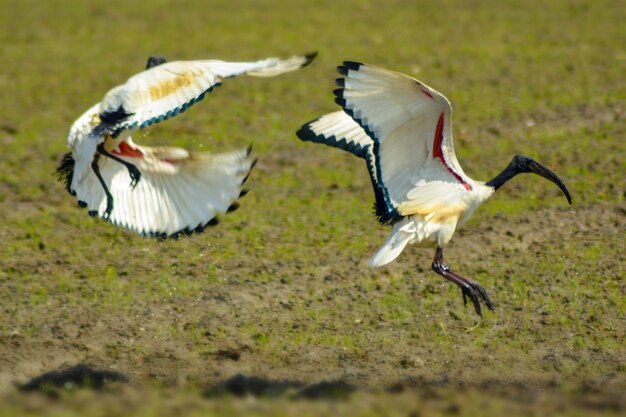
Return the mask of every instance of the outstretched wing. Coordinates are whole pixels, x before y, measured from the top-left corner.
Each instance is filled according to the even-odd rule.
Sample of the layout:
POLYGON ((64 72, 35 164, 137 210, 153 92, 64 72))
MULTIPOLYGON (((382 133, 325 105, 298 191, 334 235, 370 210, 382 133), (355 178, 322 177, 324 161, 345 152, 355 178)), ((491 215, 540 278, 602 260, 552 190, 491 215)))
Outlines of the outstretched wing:
POLYGON ((296 134, 302 140, 325 144, 329 146, 336 147, 351 153, 359 157, 364 158, 374 142, 361 127, 361 126, 343 111, 340 111, 328 114, 304 124, 296 134))
POLYGON ((376 197, 376 204, 377 206, 383 203, 383 195, 379 186, 377 177, 374 154, 373 152, 374 142, 360 125, 356 122, 347 114, 343 110, 327 114, 305 124, 295 133, 301 140, 324 144, 344 150, 366 160, 369 174, 376 197))
POLYGON ((99 108, 99 117, 114 138, 124 130, 146 127, 179 114, 195 103, 203 99, 205 95, 221 84, 223 79, 243 75, 262 77, 270 77, 299 69, 309 64, 315 58, 316 53, 294 56, 286 59, 270 58, 254 62, 244 62, 232 63, 216 60, 194 61, 176 61, 154 66, 132 77, 124 84, 114 88, 106 94, 99 108))
POLYGON ((377 214, 381 223, 395 223, 405 216, 418 213, 428 213, 441 207, 459 203, 465 193, 471 189, 471 180, 463 172, 454 153, 451 129, 451 105, 445 97, 435 90, 408 76, 381 68, 348 61, 337 69, 344 77, 337 80, 338 89, 334 91, 337 103, 360 125, 373 141, 372 151, 375 159, 377 182, 382 194, 382 204, 377 205, 377 214))
MULTIPOLYGON (((194 153, 181 148, 161 147, 147 147, 136 145, 129 138, 119 144, 119 149, 111 151, 114 155, 136 166, 142 175, 135 188, 130 187, 131 179, 125 166, 103 155, 98 156, 98 165, 103 179, 113 197, 113 209, 108 220, 114 224, 145 236, 166 237, 175 237, 182 233, 200 232, 208 225, 218 224, 216 215, 234 210, 237 206, 236 200, 246 192, 241 190, 243 182, 247 179, 254 162, 248 155, 250 151, 244 150, 224 154, 194 153)), ((92 169, 82 182, 74 182, 72 191, 82 207, 86 207, 91 215, 105 218, 107 196, 92 169)), ((68 155, 64 161, 70 174, 68 180, 71 185, 71 159, 68 155)))

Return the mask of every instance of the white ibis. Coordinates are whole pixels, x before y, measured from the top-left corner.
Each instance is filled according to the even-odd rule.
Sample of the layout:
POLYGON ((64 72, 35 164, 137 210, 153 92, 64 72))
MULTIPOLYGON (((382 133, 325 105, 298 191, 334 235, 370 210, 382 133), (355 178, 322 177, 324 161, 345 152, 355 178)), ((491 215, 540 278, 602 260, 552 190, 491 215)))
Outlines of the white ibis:
POLYGON ((57 170, 58 179, 65 182, 67 191, 78 198, 80 207, 87 207, 90 214, 145 236, 170 237, 202 231, 206 226, 217 224, 216 214, 231 211, 237 207, 236 200, 246 193, 241 187, 254 165, 254 160, 249 157, 249 148, 219 155, 203 152, 191 152, 181 148, 139 146, 132 141, 131 134, 139 130, 177 115, 202 99, 225 79, 242 75, 269 77, 300 69, 313 61, 315 53, 284 59, 270 58, 254 62, 242 62, 232 63, 215 60, 165 62, 163 57, 150 57, 146 70, 130 78, 123 84, 110 90, 103 99, 88 110, 71 126, 67 141, 72 153, 66 154, 57 170))
POLYGON ((535 173, 555 183, 571 203, 570 193, 560 178, 548 168, 526 156, 516 155, 504 170, 489 182, 474 181, 464 173, 454 153, 451 124, 451 104, 441 93, 408 76, 381 68, 356 62, 346 61, 337 70, 343 77, 336 80, 338 87, 334 92, 337 102, 344 110, 325 115, 304 125, 297 133, 300 140, 321 143, 345 150, 366 160, 375 195, 375 212, 380 223, 394 226, 391 235, 370 261, 371 266, 378 267, 393 261, 409 243, 437 247, 431 269, 461 288, 464 302, 470 297, 477 314, 481 316, 481 301, 492 311, 494 306, 486 292, 480 285, 454 272, 444 263, 443 249, 452 237, 456 228, 468 220, 474 210, 510 179, 521 173, 535 173))

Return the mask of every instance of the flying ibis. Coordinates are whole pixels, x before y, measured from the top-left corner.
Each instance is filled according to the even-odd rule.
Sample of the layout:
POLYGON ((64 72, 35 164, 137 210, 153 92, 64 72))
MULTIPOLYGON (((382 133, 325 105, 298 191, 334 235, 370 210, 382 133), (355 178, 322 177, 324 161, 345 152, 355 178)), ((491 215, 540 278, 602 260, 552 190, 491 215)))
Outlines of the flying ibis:
POLYGON ((245 75, 259 77, 270 77, 299 69, 309 64, 317 54, 312 53, 285 59, 270 58, 254 62, 229 62, 210 60, 166 62, 163 57, 149 57, 146 70, 129 78, 125 83, 110 90, 100 103, 94 105, 75 121, 70 130, 67 142, 72 151, 65 155, 57 170, 59 180, 65 182, 67 191, 78 198, 79 205, 88 209, 90 215, 97 216, 114 224, 142 235, 162 238, 202 231, 206 226, 217 223, 217 214, 231 211, 237 207, 237 199, 246 193, 241 187, 255 164, 247 149, 218 154, 203 152, 192 152, 182 148, 141 146, 133 142, 131 135, 139 130, 180 114, 221 84, 224 79, 245 75))
POLYGON ((347 61, 337 68, 342 77, 336 80, 335 100, 344 110, 327 114, 304 125, 297 133, 300 140, 321 143, 342 149, 366 160, 375 196, 375 212, 380 223, 393 226, 390 236, 370 261, 371 266, 378 267, 393 261, 409 243, 437 247, 431 268, 437 273, 461 288, 464 302, 471 300, 477 314, 482 317, 481 302, 491 310, 495 308, 484 288, 477 283, 454 272, 444 262, 443 249, 452 237, 456 228, 466 222, 473 212, 497 190, 517 174, 526 173, 537 174, 555 183, 571 205, 571 196, 563 181, 547 167, 526 156, 516 155, 502 172, 490 181, 484 182, 475 181, 465 174, 454 153, 451 124, 451 104, 442 94, 411 77, 381 68, 356 62, 347 61))

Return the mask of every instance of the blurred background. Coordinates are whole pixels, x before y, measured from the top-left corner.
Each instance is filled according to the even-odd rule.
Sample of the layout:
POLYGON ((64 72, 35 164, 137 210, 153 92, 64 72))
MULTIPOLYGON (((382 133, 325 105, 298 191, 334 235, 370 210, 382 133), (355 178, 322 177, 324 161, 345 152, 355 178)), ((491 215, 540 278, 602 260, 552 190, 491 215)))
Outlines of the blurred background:
POLYGON ((142 1, 0 0, 0 297, 0 415, 169 415, 173 412, 240 415, 400 415, 484 413, 575 415, 624 412, 626 383, 624 254, 626 91, 626 8, 618 1, 279 1, 142 1), (251 146, 259 161, 247 185, 251 190, 237 210, 203 234, 171 242, 145 239, 88 217, 54 176, 72 122, 109 90, 144 68, 149 55, 161 54, 171 60, 213 59, 246 61, 311 52, 320 52, 315 62, 303 70, 271 79, 233 78, 184 114, 133 136, 137 144, 178 146, 214 152, 251 146), (496 312, 478 320, 471 307, 464 308, 458 289, 430 271, 433 249, 408 248, 392 265, 373 270, 366 263, 390 232, 375 222, 371 186, 364 162, 336 149, 299 141, 295 133, 303 123, 339 108, 333 101, 335 69, 344 59, 371 63, 414 76, 447 96, 454 108, 453 131, 457 156, 468 176, 486 181, 502 170, 516 152, 533 157, 561 175, 573 195, 570 207, 555 186, 537 177, 522 176, 507 184, 458 232, 445 252, 451 268, 482 283, 496 303, 496 312))

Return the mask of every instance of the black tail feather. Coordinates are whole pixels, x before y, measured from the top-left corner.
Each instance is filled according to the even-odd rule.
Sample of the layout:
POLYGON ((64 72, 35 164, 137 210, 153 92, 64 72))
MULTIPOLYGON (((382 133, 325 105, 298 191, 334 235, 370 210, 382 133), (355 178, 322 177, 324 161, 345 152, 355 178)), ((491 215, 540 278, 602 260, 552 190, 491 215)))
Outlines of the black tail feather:
POLYGON ((71 195, 75 196, 77 194, 71 189, 71 185, 73 177, 75 162, 72 156, 72 153, 66 153, 63 157, 56 171, 57 179, 59 181, 65 183, 65 188, 71 195))

